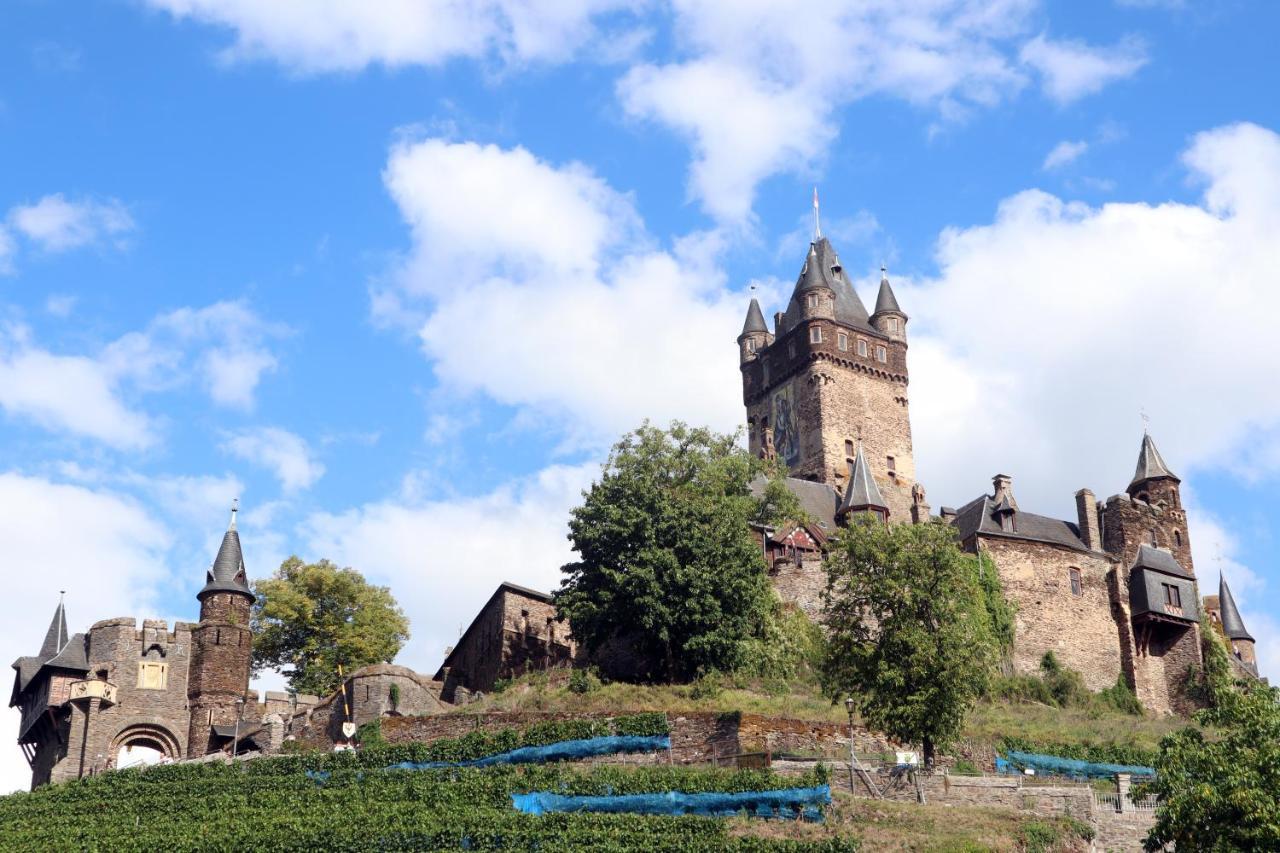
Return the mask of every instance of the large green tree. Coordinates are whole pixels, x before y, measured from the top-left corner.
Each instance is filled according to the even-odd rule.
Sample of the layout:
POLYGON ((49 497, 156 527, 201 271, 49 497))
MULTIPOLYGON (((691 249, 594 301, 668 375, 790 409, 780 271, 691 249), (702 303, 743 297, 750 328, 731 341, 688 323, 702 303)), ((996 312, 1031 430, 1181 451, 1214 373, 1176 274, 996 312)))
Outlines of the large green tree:
POLYGON ((779 486, 782 472, 742 450, 737 437, 675 423, 665 430, 646 424, 623 437, 613 448, 599 479, 584 495, 584 503, 572 511, 569 537, 580 559, 561 568, 565 576, 556 596, 557 609, 569 621, 573 635, 592 655, 611 645, 625 647, 632 657, 631 676, 680 681, 710 669, 731 670, 741 661, 743 640, 760 632, 772 605, 760 547, 749 525, 803 515, 791 494, 779 486), (765 472, 773 482, 760 500, 752 494, 748 484, 765 472))
POLYGON ((957 737, 967 713, 984 690, 999 654, 980 576, 980 562, 959 549, 952 527, 938 524, 888 526, 868 515, 858 516, 833 539, 827 557, 828 584, 825 595, 825 621, 829 634, 823 670, 823 687, 834 700, 851 695, 866 724, 903 741, 922 744, 926 764, 932 764, 935 752, 957 737))
POLYGON ((1280 851, 1280 690, 1257 682, 1236 685, 1231 677, 1225 651, 1213 628, 1205 623, 1209 698, 1211 706, 1195 715, 1195 724, 1165 738, 1155 763, 1156 779, 1140 786, 1140 794, 1155 794, 1161 799, 1156 822, 1146 840, 1146 850, 1161 850, 1172 844, 1179 851, 1280 851))
POLYGON ((257 598, 252 613, 254 671, 281 667, 293 691, 325 696, 339 685, 338 665, 349 671, 370 664, 392 661, 409 637, 409 623, 387 587, 371 585, 356 569, 339 567, 327 560, 307 564, 294 555, 285 560, 273 576, 253 584, 257 598))

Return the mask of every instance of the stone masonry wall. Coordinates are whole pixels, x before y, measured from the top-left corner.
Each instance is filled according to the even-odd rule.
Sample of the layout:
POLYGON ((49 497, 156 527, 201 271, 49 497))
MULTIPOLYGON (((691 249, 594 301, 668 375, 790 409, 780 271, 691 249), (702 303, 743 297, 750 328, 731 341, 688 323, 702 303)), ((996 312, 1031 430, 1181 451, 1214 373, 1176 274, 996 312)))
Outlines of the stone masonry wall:
POLYGON ((218 592, 206 596, 201 603, 201 621, 192 632, 193 647, 188 700, 190 709, 188 743, 188 757, 199 757, 211 748, 211 727, 217 725, 233 725, 242 710, 236 703, 247 696, 251 669, 252 637, 249 627, 251 601, 248 596, 229 592, 218 592))
POLYGON ((798 563, 788 559, 777 559, 769 571, 769 580, 783 602, 796 605, 815 623, 821 624, 823 608, 822 603, 822 595, 826 586, 827 576, 819 554, 807 559, 801 558, 798 563))
POLYGON ((459 686, 471 692, 489 692, 498 679, 513 677, 531 671, 566 665, 572 660, 575 650, 566 624, 555 621, 556 609, 550 602, 504 588, 499 594, 489 600, 450 657, 449 669, 444 681, 443 699, 454 702, 456 690, 459 686))
POLYGON ((994 537, 980 537, 982 548, 996 564, 1006 597, 1016 608, 1016 625, 1013 664, 1017 673, 1038 674, 1045 652, 1052 651, 1060 663, 1081 673, 1088 688, 1097 691, 1113 686, 1123 671, 1118 629, 1113 612, 1109 576, 1114 566, 1103 554, 1093 554, 1047 544, 994 537), (1071 568, 1080 570, 1082 595, 1073 595, 1070 573, 1071 568))

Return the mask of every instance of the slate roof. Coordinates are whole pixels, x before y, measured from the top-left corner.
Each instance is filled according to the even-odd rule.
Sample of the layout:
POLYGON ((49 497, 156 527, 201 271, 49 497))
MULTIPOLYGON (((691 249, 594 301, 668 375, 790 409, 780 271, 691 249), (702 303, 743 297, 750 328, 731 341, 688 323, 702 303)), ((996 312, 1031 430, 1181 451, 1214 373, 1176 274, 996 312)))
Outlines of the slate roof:
POLYGON ((19 657, 11 666, 17 671, 10 706, 16 705, 18 698, 45 668, 59 669, 88 672, 87 639, 84 634, 68 635, 64 606, 61 600, 57 607, 41 648, 37 655, 19 657))
POLYGON ((1131 483, 1130 488, 1148 480, 1165 477, 1180 482, 1179 478, 1170 471, 1160 454, 1149 434, 1144 433, 1135 475, 1131 483))
MULTIPOLYGON (((830 535, 836 528, 836 513, 842 499, 837 491, 826 484, 787 476, 784 481, 786 486, 796 497, 802 508, 824 532, 830 535)), ((763 495, 767 480, 762 474, 749 484, 749 490, 757 497, 763 495)))
POLYGON ((1233 597, 1225 580, 1225 576, 1220 576, 1219 605, 1220 616, 1224 633, 1229 639, 1254 641, 1253 637, 1247 631, 1233 597))
POLYGON ((799 323, 802 314, 803 292, 823 286, 829 288, 835 293, 835 320, 843 325, 883 338, 883 334, 872 326, 865 306, 847 278, 837 255, 827 238, 821 237, 812 243, 781 324, 775 331, 779 337, 799 323))
POLYGON ((238 532, 236 528, 236 510, 233 508, 231 521, 222 542, 212 567, 207 572, 207 581, 196 597, 202 600, 206 595, 217 592, 237 592, 253 597, 253 593, 249 587, 238 532))
POLYGON ((882 269, 882 278, 880 284, 874 314, 879 314, 891 312, 905 315, 900 308, 889 282, 887 275, 884 275, 882 269))
POLYGON ((1180 565, 1174 556, 1169 551, 1146 544, 1141 544, 1131 570, 1142 569, 1148 569, 1182 578, 1194 580, 1194 576, 1180 565))
POLYGON ((750 301, 749 307, 743 329, 741 334, 744 335, 751 333, 760 332, 768 333, 768 329, 761 308, 757 299, 753 297, 750 301))
POLYGON ((1015 531, 1003 531, 995 514, 999 508, 989 496, 985 494, 956 510, 956 517, 952 522, 958 529, 961 540, 966 539, 976 534, 1039 542, 1084 551, 1090 550, 1080 537, 1078 526, 1074 523, 1015 509, 1015 531))
POLYGON ((39 652, 39 656, 46 660, 53 657, 63 648, 70 636, 67 627, 64 602, 60 599, 39 652))
POLYGON ((887 511, 887 506, 865 460, 862 445, 859 443, 855 459, 850 469, 849 481, 837 515, 869 508, 875 508, 887 511))

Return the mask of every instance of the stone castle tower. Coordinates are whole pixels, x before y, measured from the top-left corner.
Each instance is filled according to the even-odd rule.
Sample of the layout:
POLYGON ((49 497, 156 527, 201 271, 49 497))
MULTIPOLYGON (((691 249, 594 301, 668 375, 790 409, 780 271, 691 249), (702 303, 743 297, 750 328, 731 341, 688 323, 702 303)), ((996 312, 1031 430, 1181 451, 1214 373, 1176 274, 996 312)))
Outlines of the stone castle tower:
POLYGON ((219 736, 218 727, 233 726, 240 715, 249 684, 251 667, 252 637, 250 630, 250 611, 254 596, 248 585, 236 523, 236 509, 232 508, 231 520, 214 563, 207 573, 206 585, 197 595, 200 605, 200 621, 192 631, 192 652, 187 694, 190 712, 188 756, 198 757, 213 748, 219 736))
POLYGON ((869 315, 829 241, 819 235, 812 242, 785 312, 777 313, 770 332, 757 299, 752 298, 738 345, 751 452, 780 459, 794 477, 826 484, 840 494, 847 492, 851 471, 862 452, 866 475, 873 478, 887 507, 890 521, 901 522, 929 517, 922 490, 916 487, 907 391, 907 315, 901 310, 883 270, 874 312, 869 315))

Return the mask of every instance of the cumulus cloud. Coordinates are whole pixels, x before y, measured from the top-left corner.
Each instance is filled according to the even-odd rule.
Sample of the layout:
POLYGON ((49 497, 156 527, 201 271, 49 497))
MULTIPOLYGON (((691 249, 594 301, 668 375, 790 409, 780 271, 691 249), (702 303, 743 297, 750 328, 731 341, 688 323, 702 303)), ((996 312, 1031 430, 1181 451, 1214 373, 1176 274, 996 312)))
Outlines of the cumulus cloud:
POLYGON ((222 448, 235 456, 272 471, 279 480, 283 489, 290 492, 308 488, 323 475, 325 468, 314 456, 309 444, 298 435, 278 427, 264 427, 256 429, 243 431, 228 438, 222 448))
POLYGON ((316 513, 306 521, 304 536, 311 554, 355 567, 373 582, 389 585, 410 618, 413 637, 397 661, 431 674, 442 663, 446 646, 451 646, 499 583, 509 581, 549 592, 559 586, 559 568, 572 557, 566 537, 568 514, 599 469, 594 465, 553 466, 480 496, 420 502, 406 496, 356 507, 339 513, 316 513))
POLYGON ((742 322, 744 298, 726 291, 714 264, 720 241, 715 234, 694 235, 668 251, 652 246, 630 201, 579 164, 553 165, 523 150, 428 139, 395 147, 384 176, 388 188, 413 232, 414 246, 397 283, 403 297, 427 308, 419 336, 439 378, 453 391, 480 391, 503 403, 552 415, 577 432, 576 438, 599 446, 647 417, 662 421, 678 417, 730 429, 738 424, 738 391, 724 378, 736 375, 735 340, 742 322))
POLYGON ((122 245, 123 236, 135 228, 135 223, 122 202, 115 199, 100 201, 90 199, 70 200, 60 193, 45 196, 33 204, 15 206, 9 211, 8 222, 14 230, 45 251, 58 252, 109 241, 117 246, 122 245))
POLYGON ((1076 141, 1064 140, 1055 145, 1046 156, 1042 166, 1045 171, 1061 168, 1073 162, 1083 155, 1089 147, 1088 143, 1082 140, 1076 141))
POLYGON ((1045 95, 1062 105, 1097 92, 1112 82, 1132 76, 1149 61, 1142 41, 1130 38, 1111 46, 1100 47, 1073 40, 1052 40, 1043 34, 1027 42, 1021 49, 1020 56, 1022 61, 1040 72, 1045 95))
POLYGON ((234 30, 235 43, 223 53, 227 59, 271 58, 301 72, 352 71, 376 64, 393 68, 412 65, 435 66, 454 59, 495 59, 510 63, 562 61, 576 55, 581 48, 602 35, 595 18, 633 5, 625 0, 558 0, 554 3, 531 3, 526 0, 383 0, 374 4, 355 0, 275 0, 269 4, 253 0, 145 0, 152 7, 176 16, 234 30))

